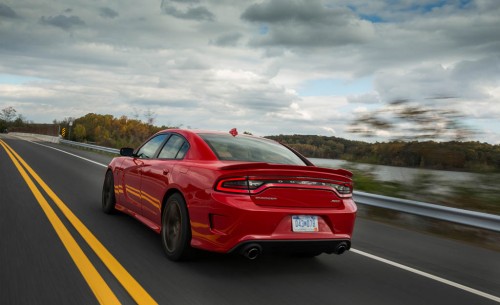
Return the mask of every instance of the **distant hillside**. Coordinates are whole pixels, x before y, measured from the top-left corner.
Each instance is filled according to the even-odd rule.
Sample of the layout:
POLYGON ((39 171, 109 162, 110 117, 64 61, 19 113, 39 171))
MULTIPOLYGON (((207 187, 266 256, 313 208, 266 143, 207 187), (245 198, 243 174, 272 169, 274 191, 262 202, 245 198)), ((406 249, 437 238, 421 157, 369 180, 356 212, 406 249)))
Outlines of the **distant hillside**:
POLYGON ((473 142, 436 142, 432 141, 420 142, 406 142, 370 143, 359 141, 353 141, 340 138, 312 135, 278 135, 266 137, 289 145, 307 157, 341 159, 349 161, 375 164, 433 169, 454 170, 481 172, 500 172, 500 145, 492 145, 487 143, 473 142))

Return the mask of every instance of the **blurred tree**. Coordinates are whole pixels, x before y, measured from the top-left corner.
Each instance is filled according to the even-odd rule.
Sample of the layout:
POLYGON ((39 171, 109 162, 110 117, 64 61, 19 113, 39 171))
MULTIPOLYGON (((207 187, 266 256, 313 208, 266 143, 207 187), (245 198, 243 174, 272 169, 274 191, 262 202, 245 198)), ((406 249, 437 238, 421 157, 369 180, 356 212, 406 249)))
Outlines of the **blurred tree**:
POLYGON ((307 157, 318 158, 331 158, 357 162, 398 166, 415 167, 435 169, 456 169, 481 172, 500 171, 500 145, 492 145, 487 143, 450 141, 446 142, 424 141, 398 141, 369 143, 360 141, 351 141, 346 139, 313 135, 280 135, 265 137, 287 144, 307 157))
POLYGON ((388 134, 394 141, 437 140, 441 141, 450 140, 462 141, 468 138, 474 134, 473 130, 462 123, 464 115, 455 110, 441 109, 435 105, 435 99, 445 99, 443 98, 433 98, 421 103, 414 102, 403 99, 391 101, 381 109, 362 114, 353 121, 349 130, 350 132, 360 134, 366 137, 372 137, 383 134, 388 134), (432 100, 434 103, 428 103, 432 100))
POLYGON ((146 118, 146 122, 147 124, 152 126, 156 120, 157 114, 149 108, 145 111, 144 112, 144 117, 146 118))

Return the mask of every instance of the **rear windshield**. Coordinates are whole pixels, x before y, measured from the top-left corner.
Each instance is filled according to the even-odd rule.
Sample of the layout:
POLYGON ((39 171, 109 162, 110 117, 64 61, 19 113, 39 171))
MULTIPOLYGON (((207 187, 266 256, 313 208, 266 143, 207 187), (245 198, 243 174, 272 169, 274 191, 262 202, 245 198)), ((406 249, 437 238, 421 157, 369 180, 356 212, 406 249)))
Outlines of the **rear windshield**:
POLYGON ((306 165, 297 155, 283 145, 270 140, 261 139, 253 137, 239 136, 234 137, 230 135, 218 134, 199 134, 211 148, 220 160, 242 161, 255 162, 263 162, 279 164, 306 165))

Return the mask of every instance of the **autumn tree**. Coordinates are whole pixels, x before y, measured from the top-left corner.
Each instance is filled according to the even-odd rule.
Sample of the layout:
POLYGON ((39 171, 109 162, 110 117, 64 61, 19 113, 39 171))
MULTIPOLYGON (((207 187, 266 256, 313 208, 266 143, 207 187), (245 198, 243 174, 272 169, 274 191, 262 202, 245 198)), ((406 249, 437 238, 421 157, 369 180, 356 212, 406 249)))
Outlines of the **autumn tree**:
POLYGON ((74 127, 73 131, 75 139, 78 141, 83 141, 86 137, 86 128, 81 124, 76 124, 74 127))
POLYGON ((78 135, 75 131, 72 135, 73 140, 90 142, 99 145, 118 148, 127 146, 130 147, 136 147, 153 134, 163 129, 170 128, 166 126, 157 127, 149 123, 144 123, 137 119, 124 116, 116 118, 112 115, 105 115, 89 113, 84 116, 74 120, 75 128, 80 124, 82 133, 78 135), (77 135, 83 136, 77 139, 77 135), (83 134, 83 129, 86 132, 83 134))
POLYGON ((398 141, 369 143, 361 141, 353 141, 341 138, 312 135, 280 135, 266 137, 286 144, 308 157, 340 159, 349 161, 385 165, 437 169, 454 169, 481 172, 492 171, 500 171, 500 145, 492 145, 487 143, 451 141, 446 142, 426 141, 398 141))

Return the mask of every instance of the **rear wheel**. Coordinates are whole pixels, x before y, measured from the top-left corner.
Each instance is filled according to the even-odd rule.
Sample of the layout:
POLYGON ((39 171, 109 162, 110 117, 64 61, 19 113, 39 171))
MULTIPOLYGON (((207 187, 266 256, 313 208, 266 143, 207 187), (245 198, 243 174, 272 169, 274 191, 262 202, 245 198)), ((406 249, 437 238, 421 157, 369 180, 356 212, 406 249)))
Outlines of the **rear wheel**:
POLYGON ((114 213, 115 211, 115 202, 116 204, 114 189, 114 180, 113 175, 111 171, 108 171, 106 174, 103 186, 102 195, 102 209, 105 213, 110 214, 114 213))
POLYGON ((190 245, 191 239, 191 230, 188 213, 185 201, 180 194, 177 193, 170 196, 166 202, 162 217, 161 239, 163 248, 167 256, 170 260, 177 261, 189 259, 192 255, 193 250, 190 245))

